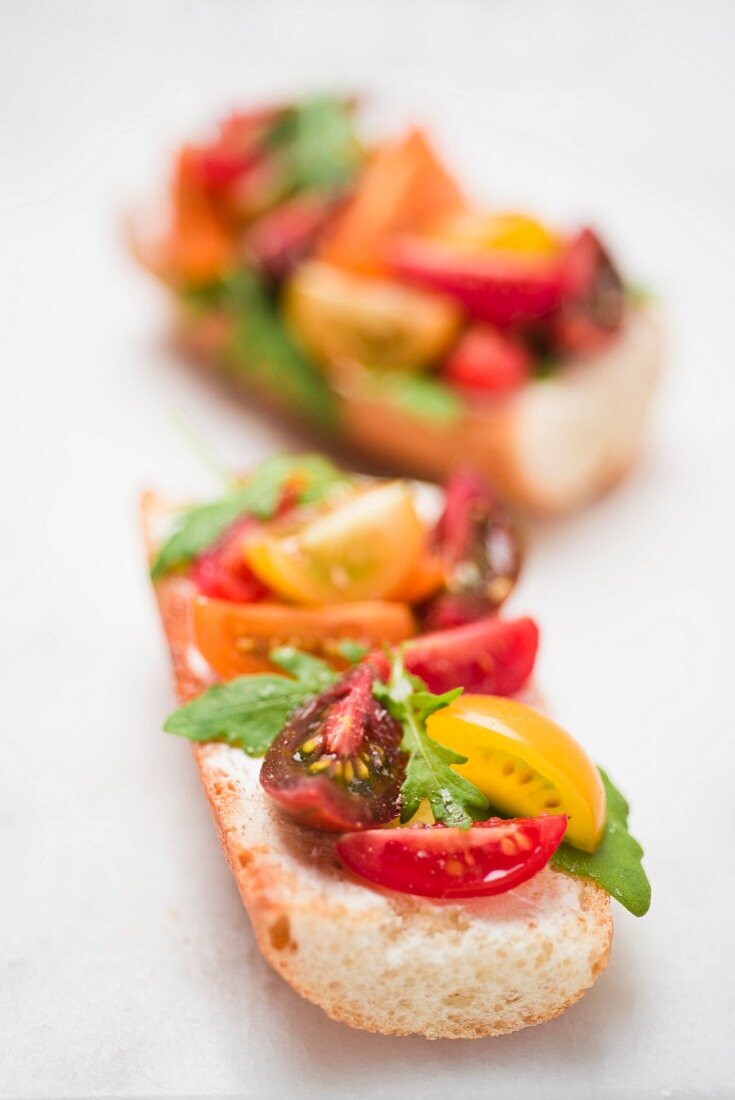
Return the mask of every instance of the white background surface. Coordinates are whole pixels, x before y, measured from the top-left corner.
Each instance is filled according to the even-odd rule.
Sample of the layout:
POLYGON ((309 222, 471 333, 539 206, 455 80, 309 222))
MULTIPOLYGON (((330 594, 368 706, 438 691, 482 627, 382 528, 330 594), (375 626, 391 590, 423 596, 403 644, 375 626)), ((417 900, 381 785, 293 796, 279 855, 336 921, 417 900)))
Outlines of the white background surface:
POLYGON ((39 3, 5 1, 0 10, 0 357, 2 737, 0 772, 0 1095, 9 1096, 243 1095, 249 1097, 607 1097, 730 1096, 735 1085, 734 992, 732 539, 735 282, 735 8, 727 3, 489 2, 39 3), (490 201, 534 208, 562 222, 593 218, 611 238, 625 267, 666 299, 670 336, 668 371, 643 463, 618 494, 571 521, 540 530, 514 607, 537 615, 544 633, 540 676, 556 713, 609 769, 629 796, 655 891, 651 914, 639 922, 618 909, 612 965, 591 993, 559 1021, 505 1039, 456 1044, 353 1034, 296 997, 262 962, 224 863, 186 746, 158 732, 174 697, 136 529, 136 495, 146 485, 182 493, 213 488, 172 426, 172 409, 184 409, 236 466, 277 447, 284 438, 183 369, 162 346, 163 299, 126 257, 118 220, 128 200, 144 195, 163 169, 165 151, 232 103, 325 84, 368 89, 384 125, 417 115, 429 121, 462 176, 490 201))

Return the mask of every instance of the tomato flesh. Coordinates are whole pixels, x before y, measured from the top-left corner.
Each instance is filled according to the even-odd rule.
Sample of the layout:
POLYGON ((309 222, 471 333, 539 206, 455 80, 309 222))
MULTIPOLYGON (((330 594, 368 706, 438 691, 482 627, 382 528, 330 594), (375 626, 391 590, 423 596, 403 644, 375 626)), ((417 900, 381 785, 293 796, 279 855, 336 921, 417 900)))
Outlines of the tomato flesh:
POLYGON ((443 374, 448 381, 457 387, 479 391, 485 394, 500 397, 509 395, 517 391, 529 380, 531 373, 531 355, 523 344, 490 325, 474 324, 467 329, 443 365, 443 374))
POLYGON ((538 646, 538 627, 529 617, 511 620, 489 617, 466 625, 421 636, 406 644, 404 657, 406 669, 423 680, 432 692, 439 694, 461 686, 468 692, 506 696, 518 692, 525 684, 533 670, 538 646))
POLYGON ((214 545, 201 553, 194 561, 190 575, 202 595, 212 598, 243 603, 251 603, 265 599, 271 590, 252 572, 244 557, 243 550, 244 542, 259 529, 260 523, 251 516, 244 516, 231 525, 214 545))
POLYGON ((402 731, 398 723, 373 696, 372 688, 381 671, 376 664, 368 661, 346 672, 341 679, 295 713, 273 743, 264 760, 260 775, 262 787, 287 813, 302 823, 323 831, 339 832, 372 828, 388 821, 397 815, 406 757, 401 750, 402 731))
POLYGON ((531 878, 545 866, 561 842, 566 828, 566 818, 563 814, 510 820, 493 819, 475 824, 466 830, 433 826, 372 830, 343 837, 337 844, 337 852, 346 867, 360 876, 380 886, 403 893, 436 898, 464 898, 497 895, 512 889, 531 878))

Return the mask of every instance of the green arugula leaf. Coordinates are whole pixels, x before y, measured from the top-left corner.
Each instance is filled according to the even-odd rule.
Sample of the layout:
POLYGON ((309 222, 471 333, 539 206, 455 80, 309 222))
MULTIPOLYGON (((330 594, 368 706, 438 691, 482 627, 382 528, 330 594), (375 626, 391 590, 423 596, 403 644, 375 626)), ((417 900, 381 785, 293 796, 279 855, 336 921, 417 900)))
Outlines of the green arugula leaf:
POLYGON ((603 770, 599 769, 606 793, 607 807, 606 825, 601 842, 594 853, 585 853, 566 843, 562 844, 552 858, 552 864, 562 871, 593 880, 634 915, 642 916, 649 910, 651 898, 651 886, 641 863, 643 849, 628 831, 629 804, 603 770))
POLYGON ((415 813, 424 799, 428 800, 436 821, 467 829, 488 807, 488 800, 479 790, 453 770, 452 765, 464 763, 467 759, 433 740, 426 732, 426 718, 435 711, 445 706, 460 694, 462 689, 456 689, 439 696, 431 694, 421 680, 406 673, 401 653, 396 653, 393 658, 389 684, 378 682, 373 687, 374 694, 401 724, 403 729, 402 749, 409 754, 404 782, 401 789, 402 797, 401 821, 406 823, 415 813))
POLYGON ((420 419, 439 425, 451 425, 457 421, 463 410, 463 404, 460 398, 448 387, 436 379, 402 371, 375 371, 373 378, 374 391, 381 397, 402 410, 420 419))
POLYGON ((304 686, 312 689, 315 694, 334 683, 337 675, 328 663, 292 646, 282 646, 268 653, 271 662, 282 668, 304 686))
POLYGON ((335 396, 322 374, 301 352, 294 343, 282 320, 276 304, 272 301, 258 277, 252 271, 240 271, 227 278, 226 285, 225 309, 235 318, 235 333, 225 356, 229 365, 242 379, 266 390, 278 401, 287 405, 319 427, 334 430, 337 420, 337 405, 335 396))
POLYGON ((345 638, 340 640, 336 646, 337 652, 352 665, 356 664, 366 656, 369 651, 369 647, 363 643, 358 642, 354 640, 345 638))
POLYGON ((350 109, 344 100, 332 95, 325 95, 305 100, 294 108, 291 123, 288 157, 290 165, 290 183, 295 190, 333 191, 341 189, 352 180, 363 158, 350 109))
POLYGON ((274 516, 284 485, 297 475, 305 482, 298 499, 300 504, 307 504, 321 499, 337 485, 345 481, 346 477, 321 455, 277 455, 267 460, 254 470, 246 483, 233 489, 218 501, 193 507, 181 513, 176 522, 173 532, 160 549, 151 568, 151 578, 156 581, 173 569, 184 565, 213 543, 239 516, 247 513, 263 520, 274 516))
POLYGON ((290 647, 282 647, 269 655, 271 660, 294 675, 296 679, 270 674, 242 676, 226 683, 216 684, 169 716, 164 725, 164 730, 197 742, 219 741, 241 749, 249 756, 263 756, 297 707, 336 681, 337 675, 326 663, 290 647))

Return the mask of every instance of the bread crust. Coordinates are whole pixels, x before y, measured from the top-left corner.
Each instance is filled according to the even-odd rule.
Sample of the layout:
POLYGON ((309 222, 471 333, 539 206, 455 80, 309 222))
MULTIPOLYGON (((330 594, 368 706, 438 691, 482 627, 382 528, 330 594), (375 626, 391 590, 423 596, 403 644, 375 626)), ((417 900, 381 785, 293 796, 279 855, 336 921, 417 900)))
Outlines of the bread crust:
MULTIPOLYGON (((399 895, 360 883, 341 867, 334 851, 335 840, 285 819, 258 785, 259 762, 223 744, 194 745, 196 761, 225 853, 264 958, 304 997, 321 1006, 329 1016, 353 1027, 384 1034, 421 1034, 429 1038, 470 1038, 499 1035, 553 1018, 578 1000, 607 966, 612 936, 609 896, 593 884, 547 869, 515 891, 493 898, 454 903, 399 895)), ((171 654, 178 698, 187 702, 208 685, 206 671, 192 658, 192 637, 188 609, 192 586, 184 577, 171 576, 156 584, 156 596, 171 654)), ((143 500, 143 516, 149 552, 167 510, 150 493, 143 500)))
MULTIPOLYGON (((592 357, 560 365, 549 379, 532 383, 508 398, 495 400, 469 399, 465 410, 454 420, 433 422, 410 413, 380 395, 379 375, 351 362, 334 365, 330 380, 338 401, 341 438, 354 451, 397 472, 443 481, 455 466, 470 463, 488 478, 510 502, 535 515, 557 515, 579 508, 605 493, 626 475, 638 455, 650 403, 661 369, 663 336, 658 309, 650 304, 629 306, 622 330, 609 347, 592 357)), ((195 323, 180 318, 176 342, 207 367, 219 358, 228 333, 224 317, 206 316, 195 323)), ((275 395, 262 390, 259 395, 272 406, 275 395)))

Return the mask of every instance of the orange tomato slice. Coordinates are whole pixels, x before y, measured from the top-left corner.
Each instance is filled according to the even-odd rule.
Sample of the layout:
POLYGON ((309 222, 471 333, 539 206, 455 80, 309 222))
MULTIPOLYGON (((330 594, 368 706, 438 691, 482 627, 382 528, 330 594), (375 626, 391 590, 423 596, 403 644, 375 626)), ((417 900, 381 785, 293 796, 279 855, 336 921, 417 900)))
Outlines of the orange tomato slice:
POLYGON ((268 659, 269 652, 281 645, 291 645, 320 657, 341 668, 347 665, 338 648, 339 640, 350 639, 371 648, 400 642, 414 635, 415 624, 409 608, 404 603, 377 601, 333 605, 315 608, 301 608, 265 602, 243 604, 197 596, 192 601, 193 632, 197 648, 217 675, 225 680, 241 675, 277 670, 268 659))
POLYGON ((457 184, 441 164, 422 131, 414 128, 402 139, 379 146, 359 181, 354 195, 320 250, 319 257, 330 263, 365 274, 380 274, 387 270, 384 252, 387 239, 398 233, 420 232, 429 228, 436 222, 457 212, 464 207, 464 200, 457 184))

